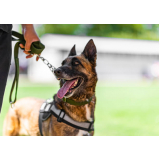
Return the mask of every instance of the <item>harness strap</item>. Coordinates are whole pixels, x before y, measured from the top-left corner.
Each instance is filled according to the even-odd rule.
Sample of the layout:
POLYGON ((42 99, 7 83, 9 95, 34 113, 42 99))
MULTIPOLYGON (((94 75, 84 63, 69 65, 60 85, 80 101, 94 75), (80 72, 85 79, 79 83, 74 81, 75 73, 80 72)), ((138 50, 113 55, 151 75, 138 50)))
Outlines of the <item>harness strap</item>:
POLYGON ((42 122, 46 120, 50 117, 51 114, 57 118, 57 121, 61 123, 62 122, 68 125, 77 129, 78 129, 90 132, 90 131, 94 131, 94 121, 90 122, 79 122, 74 120, 67 115, 64 110, 61 110, 56 107, 54 101, 48 103, 47 101, 43 103, 40 110, 39 119, 39 127, 40 133, 43 137, 42 126, 42 122))
MULTIPOLYGON (((17 32, 13 31, 12 32, 12 36, 15 36, 13 37, 12 37, 12 41, 18 41, 15 45, 14 49, 14 53, 15 69, 15 75, 12 85, 9 98, 9 102, 12 104, 16 102, 17 94, 18 87, 19 75, 19 61, 18 57, 19 51, 19 44, 23 44, 25 46, 26 41, 25 40, 23 35, 17 32), (15 96, 13 101, 12 99, 12 94, 14 90, 14 87, 15 89, 15 96), (14 37, 18 38, 19 39, 15 39, 14 37), (15 87, 16 86, 16 89, 15 87)), ((38 55, 43 51, 45 47, 40 41, 36 41, 37 42, 33 42, 31 45, 31 49, 30 53, 33 54, 38 54, 38 55)))
POLYGON ((67 115, 64 110, 57 109, 55 105, 52 105, 51 110, 52 115, 54 115, 57 119, 58 122, 62 122, 67 124, 73 127, 78 129, 87 131, 89 132, 94 130, 94 129, 93 125, 94 121, 90 122, 86 121, 88 122, 79 122, 74 120, 67 115))
POLYGON ((43 113, 41 111, 39 114, 39 125, 40 135, 43 136, 42 127, 42 121, 43 113))

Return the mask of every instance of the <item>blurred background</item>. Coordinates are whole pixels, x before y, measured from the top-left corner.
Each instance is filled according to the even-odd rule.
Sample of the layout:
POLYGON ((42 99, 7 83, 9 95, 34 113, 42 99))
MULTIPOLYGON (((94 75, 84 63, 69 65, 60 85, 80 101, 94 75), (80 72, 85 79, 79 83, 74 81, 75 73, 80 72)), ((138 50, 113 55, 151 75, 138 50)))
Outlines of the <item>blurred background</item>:
MULTIPOLYGON (((159 24, 35 24, 35 29, 41 40, 41 41, 46 47, 46 48, 41 55, 57 68, 61 65, 62 60, 66 58, 71 48, 76 44, 76 48, 78 55, 82 52, 87 42, 92 38, 94 41, 97 48, 97 65, 98 81, 96 89, 97 103, 95 113, 95 136, 159 136, 159 24)), ((20 65, 20 73, 18 93, 18 99, 24 97, 37 97, 46 99, 51 97, 56 94, 59 88, 59 84, 49 69, 46 67, 40 59, 37 63, 34 56, 32 59, 26 59, 24 54, 21 50, 19 55, 20 65)), ((0 118, 0 135, 2 135, 3 120, 9 108, 9 94, 14 75, 15 69, 13 58, 12 59, 9 76, 5 93, 2 111, 0 118)), ((21 32, 21 26, 17 24, 13 24, 13 30, 21 32)), ((12 44, 14 50, 14 41, 12 44)))

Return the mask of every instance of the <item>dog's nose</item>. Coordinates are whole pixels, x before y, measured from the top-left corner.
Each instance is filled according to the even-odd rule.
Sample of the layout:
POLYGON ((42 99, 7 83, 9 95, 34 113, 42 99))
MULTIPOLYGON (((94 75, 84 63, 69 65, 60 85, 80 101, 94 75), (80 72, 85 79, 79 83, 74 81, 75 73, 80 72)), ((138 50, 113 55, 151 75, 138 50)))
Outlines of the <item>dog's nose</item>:
POLYGON ((61 69, 59 68, 55 70, 54 69, 54 74, 55 72, 56 76, 60 76, 62 73, 61 69))

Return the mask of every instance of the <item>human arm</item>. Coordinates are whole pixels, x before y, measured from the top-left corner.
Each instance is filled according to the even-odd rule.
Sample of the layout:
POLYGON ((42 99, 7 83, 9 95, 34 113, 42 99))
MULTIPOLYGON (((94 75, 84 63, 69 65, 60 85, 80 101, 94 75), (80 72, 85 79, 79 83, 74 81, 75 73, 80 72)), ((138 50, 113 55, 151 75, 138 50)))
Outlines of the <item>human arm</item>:
MULTIPOLYGON (((22 48, 24 48, 24 53, 27 54, 26 58, 29 59, 27 58, 31 58, 35 55, 32 55, 29 53, 30 49, 32 43, 36 41, 40 41, 40 40, 37 34, 36 33, 35 29, 34 28, 33 24, 22 24, 22 33, 24 36, 24 38, 26 42, 25 46, 24 47, 21 43, 20 46, 22 48)), ((36 60, 37 62, 39 58, 39 57, 37 55, 36 60)))

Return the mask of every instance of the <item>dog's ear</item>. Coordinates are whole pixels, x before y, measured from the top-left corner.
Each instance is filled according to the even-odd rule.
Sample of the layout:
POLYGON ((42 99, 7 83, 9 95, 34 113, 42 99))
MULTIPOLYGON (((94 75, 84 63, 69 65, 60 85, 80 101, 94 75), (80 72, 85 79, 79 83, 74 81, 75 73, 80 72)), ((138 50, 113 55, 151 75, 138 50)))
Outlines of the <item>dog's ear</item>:
POLYGON ((96 62, 97 54, 96 55, 97 52, 96 47, 92 39, 87 43, 87 45, 85 47, 83 53, 82 51, 82 56, 83 54, 85 58, 88 59, 93 66, 94 68, 96 66, 96 62))
POLYGON ((75 56, 76 55, 75 44, 70 51, 69 55, 67 56, 75 56))

